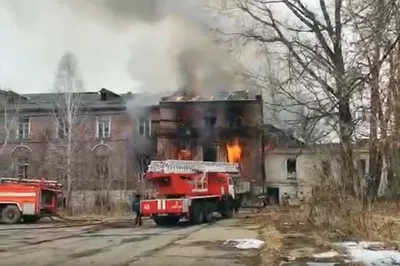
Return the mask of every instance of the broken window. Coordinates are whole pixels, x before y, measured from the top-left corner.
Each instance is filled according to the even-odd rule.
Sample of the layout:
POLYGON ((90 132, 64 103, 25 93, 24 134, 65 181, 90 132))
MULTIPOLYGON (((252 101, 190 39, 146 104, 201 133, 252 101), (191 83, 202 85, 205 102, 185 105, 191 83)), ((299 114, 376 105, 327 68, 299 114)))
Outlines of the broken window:
POLYGON ((29 137, 30 120, 29 117, 25 117, 27 118, 20 118, 18 122, 18 136, 17 136, 19 140, 26 139, 30 138, 29 137))
POLYGON ((214 162, 218 161, 218 147, 215 145, 206 145, 208 146, 203 146, 203 161, 207 161, 214 162))
POLYGON ((98 138, 109 138, 110 136, 111 117, 109 116, 105 117, 98 117, 97 125, 98 131, 98 138))
POLYGON ((204 117, 205 121, 205 127, 207 128, 211 128, 215 126, 216 124, 217 119, 216 115, 216 111, 214 110, 209 111, 204 117))
POLYGON ((138 121, 139 123, 138 127, 138 131, 139 135, 144 136, 150 136, 152 135, 151 128, 151 119, 150 119, 146 117, 139 117, 138 121))
POLYGON ((227 109, 227 116, 228 126, 232 128, 242 126, 242 112, 243 112, 242 108, 236 107, 232 107, 227 109))
POLYGON ((18 178, 28 178, 28 158, 24 156, 17 159, 17 174, 18 178))
POLYGON ((286 162, 287 170, 287 179, 296 179, 296 175, 297 161, 295 158, 291 158, 287 159, 287 164, 286 162))

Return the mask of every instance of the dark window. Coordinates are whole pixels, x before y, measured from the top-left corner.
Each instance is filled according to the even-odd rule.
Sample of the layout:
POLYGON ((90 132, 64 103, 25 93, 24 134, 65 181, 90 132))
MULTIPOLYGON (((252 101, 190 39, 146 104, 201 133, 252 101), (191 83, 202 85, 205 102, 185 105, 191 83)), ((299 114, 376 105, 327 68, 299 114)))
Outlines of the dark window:
POLYGON ((203 146, 203 161, 208 161, 215 162, 217 161, 218 151, 216 146, 214 145, 210 145, 208 146, 203 146))
POLYGON ((109 138, 110 136, 110 117, 99 117, 98 120, 98 137, 101 138, 109 138))
POLYGON ((296 175, 297 161, 296 159, 287 159, 287 179, 296 179, 296 175))
POLYGON ((139 117, 138 121, 139 123, 138 131, 139 135, 144 136, 151 136, 152 132, 151 131, 151 119, 150 119, 146 117, 139 117))
POLYGON ((360 172, 361 176, 365 176, 366 172, 366 160, 364 159, 359 159, 357 164, 359 172, 360 172))
POLYGON ((331 163, 328 161, 322 161, 322 171, 323 177, 329 177, 331 174, 331 163))
POLYGON ((30 122, 29 118, 20 118, 18 122, 18 139, 28 139, 29 137, 29 126, 30 122))
POLYGON ((101 101, 106 101, 107 99, 107 93, 103 92, 101 92, 101 101))
POLYGON ((209 111, 204 117, 205 121, 205 127, 207 128, 211 128, 215 126, 217 119, 216 115, 216 111, 214 110, 209 111))
POLYGON ((41 200, 41 204, 44 205, 51 205, 53 200, 53 193, 52 191, 44 190, 42 192, 41 200))
POLYGON ((26 157, 20 157, 22 158, 18 158, 17 163, 17 174, 18 178, 28 178, 28 158, 26 157))
POLYGON ((98 178, 102 180, 107 179, 109 176, 109 156, 107 155, 99 155, 97 156, 96 157, 96 173, 98 178))
POLYGON ((232 107, 227 109, 227 116, 228 126, 232 128, 242 126, 242 109, 238 107, 232 107))

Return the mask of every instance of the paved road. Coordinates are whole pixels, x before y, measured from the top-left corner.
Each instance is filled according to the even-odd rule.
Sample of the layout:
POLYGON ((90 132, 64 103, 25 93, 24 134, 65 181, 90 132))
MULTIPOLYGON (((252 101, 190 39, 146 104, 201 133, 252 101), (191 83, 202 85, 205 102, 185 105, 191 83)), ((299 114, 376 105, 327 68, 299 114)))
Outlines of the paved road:
POLYGON ((235 219, 220 220, 211 225, 189 226, 179 226, 171 228, 161 228, 154 226, 150 220, 141 228, 132 228, 130 223, 111 224, 106 226, 89 226, 83 227, 34 229, 42 225, 0 226, 0 265, 21 265, 26 264, 38 266, 49 266, 53 265, 62 266, 96 265, 131 266, 143 265, 150 266, 180 266, 187 265, 196 266, 213 265, 217 266, 246 265, 255 265, 255 259, 256 251, 244 251, 222 244, 225 240, 234 238, 257 238, 256 232, 243 229, 238 227, 235 219), (16 230, 2 230, 12 228, 16 230))

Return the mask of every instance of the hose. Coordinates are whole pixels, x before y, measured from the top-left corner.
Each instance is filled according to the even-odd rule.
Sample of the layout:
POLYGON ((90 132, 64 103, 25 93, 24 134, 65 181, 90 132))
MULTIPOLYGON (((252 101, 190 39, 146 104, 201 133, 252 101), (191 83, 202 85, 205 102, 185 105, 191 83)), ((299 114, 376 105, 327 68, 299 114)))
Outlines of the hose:
POLYGON ((101 225, 107 223, 106 221, 98 219, 69 219, 64 217, 60 215, 56 215, 52 216, 45 216, 43 217, 48 217, 53 221, 57 221, 52 217, 56 217, 60 219, 69 223, 70 224, 58 225, 60 226, 54 225, 38 227, 16 227, 4 228, 0 228, 0 231, 6 231, 27 230, 40 230, 49 229, 68 228, 73 227, 90 226, 101 225))

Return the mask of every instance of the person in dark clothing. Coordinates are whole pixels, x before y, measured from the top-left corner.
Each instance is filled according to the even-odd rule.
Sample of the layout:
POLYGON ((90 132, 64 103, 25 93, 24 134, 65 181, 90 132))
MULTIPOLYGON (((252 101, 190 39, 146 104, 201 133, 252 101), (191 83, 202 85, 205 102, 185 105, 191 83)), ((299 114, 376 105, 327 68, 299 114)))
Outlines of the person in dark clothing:
POLYGON ((241 201, 242 201, 241 195, 236 195, 236 197, 234 201, 234 211, 235 213, 239 213, 239 209, 241 205, 241 201))
POLYGON ((135 223, 134 225, 137 226, 141 226, 142 224, 142 219, 140 211, 140 206, 141 196, 138 194, 137 194, 134 199, 132 205, 132 211, 136 214, 135 223))

